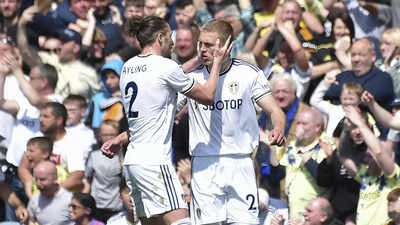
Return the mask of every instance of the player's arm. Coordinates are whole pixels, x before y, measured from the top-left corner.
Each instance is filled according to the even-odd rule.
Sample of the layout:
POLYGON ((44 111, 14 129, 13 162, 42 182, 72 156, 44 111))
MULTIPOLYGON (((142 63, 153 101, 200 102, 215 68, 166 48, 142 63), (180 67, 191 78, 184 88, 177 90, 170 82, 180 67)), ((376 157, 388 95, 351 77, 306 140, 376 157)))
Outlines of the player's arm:
POLYGON ((84 171, 80 171, 79 170, 75 171, 72 171, 67 178, 62 184, 62 186, 66 189, 70 191, 81 191, 83 187, 83 181, 84 171))
POLYGON ((284 139, 284 133, 283 133, 285 129, 286 117, 284 113, 281 108, 280 108, 271 94, 269 94, 262 97, 262 98, 257 101, 257 104, 267 113, 271 114, 272 121, 274 126, 274 128, 271 133, 270 131, 269 138, 269 142, 272 144, 276 144, 280 145, 283 143, 284 139))
POLYGON ((202 104, 210 105, 214 103, 216 93, 216 89, 218 84, 219 74, 223 63, 229 60, 229 56, 231 48, 232 48, 231 37, 229 37, 223 46, 220 46, 220 39, 217 39, 216 46, 218 46, 214 51, 213 57, 214 55, 213 63, 210 74, 210 76, 205 84, 201 84, 195 81, 193 88, 188 92, 184 94, 189 97, 202 104))
POLYGON ((88 177, 83 181, 84 185, 84 186, 82 190, 82 193, 85 193, 90 194, 91 190, 92 177, 88 177))

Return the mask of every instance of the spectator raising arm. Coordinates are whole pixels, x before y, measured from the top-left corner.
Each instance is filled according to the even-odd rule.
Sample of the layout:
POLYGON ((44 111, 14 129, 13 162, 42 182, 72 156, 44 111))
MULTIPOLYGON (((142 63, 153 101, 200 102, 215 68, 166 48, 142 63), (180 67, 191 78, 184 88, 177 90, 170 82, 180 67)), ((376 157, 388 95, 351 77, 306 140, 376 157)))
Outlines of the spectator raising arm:
POLYGON ((29 45, 27 36, 26 27, 27 23, 32 22, 34 14, 38 12, 38 10, 36 6, 32 6, 28 8, 22 14, 18 24, 18 33, 17 40, 18 46, 21 51, 22 56, 24 61, 25 62, 32 68, 37 65, 41 63, 41 60, 36 49, 32 46, 29 45))
MULTIPOLYGON (((40 95, 37 90, 34 89, 29 82, 25 76, 22 70, 21 64, 22 62, 17 61, 17 60, 14 56, 10 54, 7 54, 3 57, 5 58, 5 62, 9 65, 13 73, 16 78, 23 93, 27 98, 32 105, 36 107, 40 108, 40 106, 46 103, 52 101, 44 95, 40 95)), ((34 79, 43 79, 40 74, 39 77, 31 77, 32 81, 34 79)))
POLYGON ((392 114, 379 105, 375 100, 374 96, 370 93, 368 91, 364 91, 362 96, 361 99, 363 103, 367 105, 369 109, 373 114, 377 120, 378 122, 383 124, 383 126, 399 130, 400 128, 400 120, 392 115, 392 114))
POLYGON ((288 44, 294 55, 294 60, 297 66, 304 72, 308 70, 309 68, 308 57, 306 57, 306 53, 299 39, 298 39, 296 34, 294 25, 292 21, 289 20, 283 23, 282 21, 277 22, 277 28, 288 44))
MULTIPOLYGON (((18 112, 19 110, 19 106, 17 102, 15 101, 6 100, 4 97, 4 86, 6 75, 0 71, 0 110, 2 110, 11 114, 15 116, 18 112)), ((2 62, 0 62, 0 64, 2 64, 2 62)), ((0 65, 1 66, 3 65, 0 65)))
POLYGON ((390 176, 393 172, 395 167, 393 158, 391 152, 385 149, 366 122, 361 116, 359 111, 357 107, 351 106, 345 106, 345 113, 346 117, 352 123, 359 128, 362 135, 368 147, 376 158, 376 162, 386 176, 390 176))

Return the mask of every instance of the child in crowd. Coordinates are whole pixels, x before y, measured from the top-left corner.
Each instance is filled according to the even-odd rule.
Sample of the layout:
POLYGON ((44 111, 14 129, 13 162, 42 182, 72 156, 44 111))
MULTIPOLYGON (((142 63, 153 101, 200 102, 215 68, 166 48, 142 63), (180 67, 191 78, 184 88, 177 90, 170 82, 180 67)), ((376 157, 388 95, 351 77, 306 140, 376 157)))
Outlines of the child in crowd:
MULTIPOLYGON (((33 170, 40 162, 51 159, 52 152, 53 148, 53 142, 49 138, 45 137, 34 137, 29 140, 27 144, 27 149, 25 153, 25 157, 29 160, 22 160, 21 164, 26 162, 30 165, 28 167, 31 173, 24 175, 20 174, 20 170, 24 168, 20 166, 18 170, 19 170, 19 177, 24 184, 25 192, 29 199, 31 199, 33 195, 39 194, 39 191, 33 178, 33 170)), ((57 182, 61 184, 68 176, 68 172, 59 165, 56 166, 57 172, 57 182)))
POLYGON ((75 136, 80 138, 79 143, 86 146, 84 154, 84 159, 86 160, 88 155, 91 150, 93 145, 97 142, 94 133, 92 129, 86 126, 83 122, 84 116, 86 115, 87 105, 86 99, 82 96, 78 95, 70 95, 64 100, 63 104, 67 110, 67 115, 66 128, 67 132, 70 132, 78 135, 75 136))
MULTIPOLYGON (((122 169, 121 171, 122 154, 112 158, 109 158, 102 154, 101 150, 98 149, 91 152, 89 155, 86 167, 85 176, 86 179, 84 193, 90 193, 97 201, 97 205, 99 213, 99 219, 105 222, 108 218, 122 210, 122 205, 119 199, 119 184, 121 180, 122 169)), ((114 137, 116 137, 119 133, 119 122, 112 120, 104 120, 101 124, 99 130, 99 139, 100 145, 114 137)))
POLYGON ((100 92, 93 96, 89 104, 89 106, 86 121, 89 126, 95 129, 98 129, 102 121, 106 118, 115 120, 120 121, 124 117, 122 104, 120 101, 120 97, 121 95, 119 87, 119 82, 120 76, 124 62, 121 60, 114 59, 116 60, 111 60, 104 64, 101 70, 101 80, 104 90, 103 92, 100 92))

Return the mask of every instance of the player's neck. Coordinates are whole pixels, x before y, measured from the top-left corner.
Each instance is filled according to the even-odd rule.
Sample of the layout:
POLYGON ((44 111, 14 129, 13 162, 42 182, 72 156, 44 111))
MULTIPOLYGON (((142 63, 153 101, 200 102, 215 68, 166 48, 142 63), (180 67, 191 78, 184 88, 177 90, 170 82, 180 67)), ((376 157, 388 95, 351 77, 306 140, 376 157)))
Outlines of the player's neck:
MULTIPOLYGON (((226 58, 222 64, 221 68, 219 72, 221 75, 221 73, 225 73, 230 67, 232 63, 232 62, 231 58, 227 57, 229 58, 226 58)), ((210 72, 211 70, 213 65, 212 63, 209 67, 210 72)))
POLYGON ((145 47, 144 47, 140 55, 149 55, 153 54, 157 55, 161 55, 161 50, 159 48, 155 48, 152 46, 147 46, 145 47))

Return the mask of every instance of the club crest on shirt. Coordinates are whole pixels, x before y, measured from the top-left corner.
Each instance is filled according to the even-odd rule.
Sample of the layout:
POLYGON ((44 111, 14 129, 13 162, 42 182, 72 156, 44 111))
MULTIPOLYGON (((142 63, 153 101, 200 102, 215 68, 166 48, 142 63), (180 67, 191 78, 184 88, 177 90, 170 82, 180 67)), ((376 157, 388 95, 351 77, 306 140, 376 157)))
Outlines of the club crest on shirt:
POLYGON ((234 81, 234 82, 229 83, 229 91, 233 94, 235 95, 235 93, 236 95, 239 89, 239 82, 234 81))

